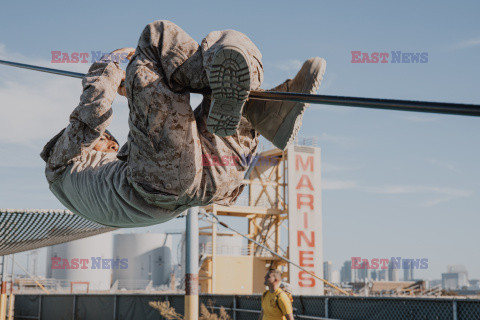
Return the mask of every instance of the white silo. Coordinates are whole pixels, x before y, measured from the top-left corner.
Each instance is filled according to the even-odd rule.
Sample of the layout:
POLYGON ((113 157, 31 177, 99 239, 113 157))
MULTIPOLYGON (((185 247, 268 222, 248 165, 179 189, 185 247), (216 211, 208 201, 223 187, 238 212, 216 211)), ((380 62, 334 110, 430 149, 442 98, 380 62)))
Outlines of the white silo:
POLYGON ((96 291, 109 290, 111 285, 111 275, 112 273, 111 264, 102 261, 112 259, 112 232, 102 234, 61 244, 50 246, 47 251, 47 277, 61 280, 63 289, 70 289, 71 282, 88 282, 89 286, 89 290, 96 291))
POLYGON ((143 234, 114 234, 113 257, 117 259, 127 259, 128 263, 128 267, 123 269, 117 269, 113 270, 113 282, 118 281, 118 289, 127 289, 131 290, 140 289, 145 289, 149 282, 153 286, 169 285, 173 269, 172 262, 172 237, 166 234, 154 233, 145 233, 143 234))

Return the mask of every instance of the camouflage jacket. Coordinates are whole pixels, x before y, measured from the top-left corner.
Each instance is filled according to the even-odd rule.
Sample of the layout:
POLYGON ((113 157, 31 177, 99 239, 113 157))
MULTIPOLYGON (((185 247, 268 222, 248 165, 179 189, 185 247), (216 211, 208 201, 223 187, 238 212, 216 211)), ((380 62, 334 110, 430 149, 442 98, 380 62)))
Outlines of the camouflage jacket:
POLYGON ((70 124, 46 144, 40 156, 46 161, 46 168, 45 173, 52 192, 67 208, 85 218, 107 226, 122 227, 138 227, 161 223, 174 217, 187 208, 175 204, 174 199, 165 199, 159 203, 153 204, 145 200, 145 196, 139 193, 137 189, 128 178, 128 168, 127 163, 118 159, 116 153, 106 153, 93 150, 93 148, 105 131, 112 119, 112 110, 111 105, 117 93, 117 89, 121 81, 123 73, 117 63, 101 61, 93 64, 82 82, 83 90, 79 104, 70 115, 70 124))

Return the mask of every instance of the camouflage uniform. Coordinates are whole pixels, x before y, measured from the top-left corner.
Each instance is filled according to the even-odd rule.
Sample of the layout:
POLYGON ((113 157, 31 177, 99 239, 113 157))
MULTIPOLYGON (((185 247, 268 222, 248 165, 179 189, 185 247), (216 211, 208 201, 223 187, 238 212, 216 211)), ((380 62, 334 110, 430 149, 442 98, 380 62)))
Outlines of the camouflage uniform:
POLYGON ((258 142, 258 134, 246 119, 242 119, 236 134, 228 137, 219 137, 207 131, 206 124, 210 99, 207 76, 209 65, 218 46, 231 43, 242 47, 249 56, 252 90, 258 89, 263 79, 263 72, 260 52, 246 36, 233 30, 212 32, 199 45, 179 27, 168 21, 155 21, 147 26, 140 37, 136 52, 126 70, 126 84, 128 103, 130 108, 128 141, 117 154, 98 152, 93 149, 111 121, 112 110, 111 106, 123 74, 116 62, 101 61, 93 64, 83 81, 84 90, 79 105, 71 114, 69 126, 52 139, 45 147, 41 157, 47 162, 46 175, 52 191, 66 207, 86 218, 105 225, 121 227, 133 227, 157 224, 171 219, 189 207, 205 205, 213 202, 227 205, 232 204, 244 188, 241 182, 247 168, 244 163, 228 161, 228 165, 205 165, 205 157, 219 159, 232 159, 255 154, 258 142), (194 112, 190 106, 190 92, 204 93, 204 99, 194 112))

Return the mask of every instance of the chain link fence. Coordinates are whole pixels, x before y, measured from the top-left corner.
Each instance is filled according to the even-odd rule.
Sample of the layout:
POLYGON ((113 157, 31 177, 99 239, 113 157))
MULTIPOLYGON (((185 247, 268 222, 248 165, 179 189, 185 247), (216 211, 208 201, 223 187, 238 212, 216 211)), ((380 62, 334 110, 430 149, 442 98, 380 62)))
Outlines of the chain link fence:
MULTIPOLYGON (((368 297, 294 296, 294 313, 295 319, 309 319, 378 320, 430 319, 441 320, 480 320, 480 299, 440 298, 368 297)), ((159 295, 135 294, 99 295, 100 294, 80 295, 15 295, 15 319, 163 319, 156 310, 149 306, 149 301, 168 301, 177 313, 184 314, 184 295, 178 294, 163 294, 159 295)), ((220 308, 224 308, 232 320, 258 320, 261 308, 261 295, 200 295, 200 303, 204 304, 212 311, 219 312, 220 308)))
POLYGON ((103 233, 115 230, 115 228, 104 226, 83 218, 67 210, 48 210, 32 209, 28 210, 20 209, 0 209, 0 255, 2 256, 53 245, 84 238, 103 233))

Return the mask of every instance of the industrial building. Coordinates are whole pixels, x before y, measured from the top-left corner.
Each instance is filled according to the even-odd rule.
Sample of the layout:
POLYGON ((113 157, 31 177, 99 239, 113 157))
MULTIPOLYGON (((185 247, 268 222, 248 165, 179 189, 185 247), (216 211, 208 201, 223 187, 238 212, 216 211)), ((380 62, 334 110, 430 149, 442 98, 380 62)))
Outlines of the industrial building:
POLYGON ((49 247, 47 253, 47 279, 56 280, 55 290, 76 292, 93 291, 142 290, 154 290, 167 289, 171 283, 173 269, 172 254, 172 237, 166 234, 154 233, 141 233, 115 234, 111 232, 60 244, 49 247))

